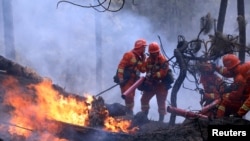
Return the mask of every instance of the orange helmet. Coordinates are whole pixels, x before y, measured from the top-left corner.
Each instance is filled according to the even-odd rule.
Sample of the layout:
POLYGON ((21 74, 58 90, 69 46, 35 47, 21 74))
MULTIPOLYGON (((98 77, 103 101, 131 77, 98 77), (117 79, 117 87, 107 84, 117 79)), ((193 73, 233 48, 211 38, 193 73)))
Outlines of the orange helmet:
POLYGON ((139 49, 139 48, 147 46, 146 41, 145 39, 140 39, 136 41, 134 47, 135 49, 139 49))
POLYGON ((153 42, 149 44, 149 50, 148 48, 149 53, 156 53, 160 51, 160 48, 157 42, 153 42))
POLYGON ((228 69, 231 69, 238 65, 239 63, 240 65, 240 60, 239 59, 236 55, 232 54, 226 54, 225 56, 224 54, 223 61, 224 66, 228 69))

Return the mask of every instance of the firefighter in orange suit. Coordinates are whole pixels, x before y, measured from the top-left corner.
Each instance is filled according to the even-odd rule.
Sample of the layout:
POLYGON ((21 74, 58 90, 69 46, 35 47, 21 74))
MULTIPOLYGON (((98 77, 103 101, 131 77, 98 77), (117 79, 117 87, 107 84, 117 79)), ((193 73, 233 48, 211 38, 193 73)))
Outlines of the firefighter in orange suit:
MULTIPOLYGON (((219 86, 222 86, 224 82, 222 78, 218 75, 215 73, 215 69, 213 68, 213 64, 209 62, 202 62, 197 64, 198 68, 200 72, 200 83, 202 84, 203 88, 200 92, 203 96, 200 102, 201 105, 203 106, 207 106, 207 105, 212 103, 213 101, 217 99, 221 100, 221 96, 218 90, 219 86)), ((216 110, 217 108, 213 109, 210 109, 208 113, 204 113, 208 116, 212 117, 216 116, 216 110)), ((222 95, 225 97, 227 94, 222 95)))
POLYGON ((164 81, 164 79, 168 73, 169 67, 168 61, 166 59, 160 52, 160 50, 159 46, 157 42, 153 42, 149 44, 148 53, 149 51, 149 57, 148 57, 143 65, 142 70, 143 73, 146 72, 146 78, 144 82, 145 85, 146 83, 146 87, 147 88, 142 91, 141 104, 141 109, 147 116, 150 107, 149 104, 150 101, 153 96, 156 95, 157 102, 158 106, 159 117, 159 121, 163 122, 165 114, 166 114, 166 106, 165 102, 167 97, 168 91, 169 86, 166 86, 166 84, 164 81))
POLYGON ((247 114, 248 112, 249 110, 250 112, 250 96, 248 96, 248 97, 241 106, 237 112, 237 116, 240 117, 241 117, 247 114))
MULTIPOLYGON (((129 88, 133 85, 140 76, 140 68, 145 60, 145 49, 147 45, 146 40, 144 39, 139 39, 135 42, 134 47, 132 50, 125 53, 119 63, 117 71, 118 71, 118 75, 121 92, 122 93, 123 93, 129 88), (124 77, 128 75, 130 76, 127 78, 124 77)), ((127 109, 127 115, 133 115, 134 99, 135 94, 135 90, 125 98, 125 105, 127 109)))
POLYGON ((244 98, 244 91, 246 84, 246 80, 240 70, 240 61, 236 55, 232 54, 227 54, 223 56, 223 63, 224 67, 216 67, 217 71, 223 76, 229 78, 233 78, 233 83, 229 85, 225 86, 220 89, 220 92, 225 93, 230 93, 228 97, 229 98, 223 98, 217 110, 217 117, 219 118, 225 116, 229 116, 233 114, 237 113, 238 109, 239 109, 243 102, 242 102, 244 98))
POLYGON ((243 100, 244 102, 239 109, 236 115, 239 117, 241 117, 245 115, 250 109, 250 62, 247 62, 241 65, 240 66, 240 71, 243 75, 246 80, 246 85, 244 91, 243 100))
POLYGON ((208 62, 203 62, 199 64, 198 63, 199 70, 201 74, 200 75, 200 83, 202 84, 204 91, 200 93, 203 93, 203 98, 200 103, 205 106, 208 104, 209 104, 214 100, 220 98, 220 95, 218 90, 219 86, 223 84, 224 80, 223 82, 222 78, 214 73, 215 69, 214 71, 212 64, 208 62))

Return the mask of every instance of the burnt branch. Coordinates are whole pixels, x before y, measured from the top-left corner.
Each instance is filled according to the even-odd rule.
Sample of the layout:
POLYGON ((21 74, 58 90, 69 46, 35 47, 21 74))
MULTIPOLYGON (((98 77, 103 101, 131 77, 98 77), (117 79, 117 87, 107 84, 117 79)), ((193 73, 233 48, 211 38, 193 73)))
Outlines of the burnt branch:
MULTIPOLYGON (((182 48, 178 48, 174 50, 174 56, 175 56, 180 68, 180 73, 173 86, 171 94, 171 106, 176 107, 177 107, 176 98, 177 100, 177 94, 180 88, 180 87, 184 80, 186 76, 187 70, 186 62, 185 61, 182 53, 180 49, 182 48)), ((176 114, 171 114, 170 119, 169 125, 170 123, 170 125, 174 125, 175 124, 176 114)))
MULTIPOLYGON (((106 12, 104 11, 113 12, 117 12, 121 10, 124 6, 125 4, 125 0, 122 0, 122 1, 118 8, 117 9, 113 9, 111 8, 112 2, 112 0, 103 0, 102 2, 99 0, 96 1, 99 3, 94 5, 90 4, 89 6, 77 4, 69 1, 63 0, 62 0, 57 3, 57 7, 58 7, 60 3, 65 3, 72 4, 72 5, 84 8, 92 8, 99 12, 106 12), (105 10, 98 10, 100 9, 97 9, 101 7, 103 9, 105 10)), ((133 0, 133 4, 134 2, 134 0, 133 0)))
POLYGON ((64 0, 62 0, 58 2, 57 5, 57 9, 59 6, 59 4, 64 3, 68 3, 73 5, 76 6, 84 8, 92 8, 92 6, 85 6, 78 4, 68 1, 64 0))

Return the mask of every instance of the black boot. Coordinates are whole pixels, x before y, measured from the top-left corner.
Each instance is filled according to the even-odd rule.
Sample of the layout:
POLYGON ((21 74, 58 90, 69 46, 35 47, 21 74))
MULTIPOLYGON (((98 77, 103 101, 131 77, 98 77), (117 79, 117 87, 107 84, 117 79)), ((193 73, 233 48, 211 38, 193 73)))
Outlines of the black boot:
POLYGON ((165 115, 163 114, 159 114, 159 122, 163 122, 164 118, 165 115))

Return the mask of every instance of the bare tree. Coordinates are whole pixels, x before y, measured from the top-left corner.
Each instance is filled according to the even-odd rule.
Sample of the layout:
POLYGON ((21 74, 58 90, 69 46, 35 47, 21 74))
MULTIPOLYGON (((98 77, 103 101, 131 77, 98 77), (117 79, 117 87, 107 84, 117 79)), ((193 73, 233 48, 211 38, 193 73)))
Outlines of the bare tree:
POLYGON ((14 38, 13 31, 14 33, 13 23, 12 6, 12 0, 2 0, 2 8, 4 29, 4 39, 5 51, 6 57, 11 59, 15 60, 16 55, 15 54, 14 38))
POLYGON ((237 5, 238 15, 237 19, 239 28, 239 41, 241 48, 240 46, 239 54, 239 58, 243 64, 245 61, 245 57, 246 41, 246 29, 245 14, 244 9, 245 11, 244 4, 244 0, 237 0, 237 5))
POLYGON ((225 18, 226 12, 228 1, 229 0, 221 0, 219 13, 217 27, 217 31, 223 33, 223 30, 225 18))
MULTIPOLYGON (((116 5, 115 8, 111 5, 115 5, 117 3, 113 0, 114 1, 110 0, 105 0, 101 2, 99 1, 101 0, 97 0, 97 4, 89 4, 88 6, 86 5, 82 5, 74 3, 69 1, 63 0, 62 0, 57 3, 57 7, 58 7, 60 3, 68 3, 79 7, 86 8, 92 8, 98 11, 99 12, 107 12, 105 11, 113 12, 117 12, 121 10, 124 6, 125 4, 125 0, 123 0, 119 2, 121 4, 117 7, 116 5), (100 8, 103 10, 98 9, 100 8)), ((134 2, 134 0, 133 0, 133 4, 134 2)))

